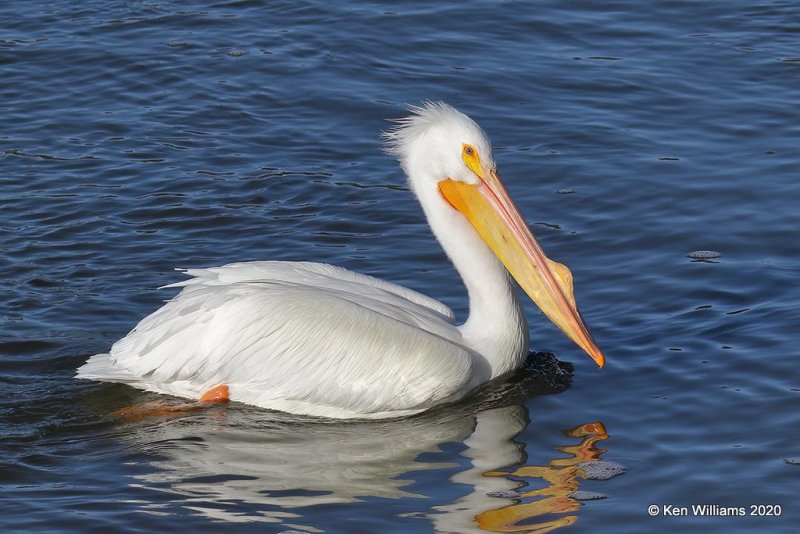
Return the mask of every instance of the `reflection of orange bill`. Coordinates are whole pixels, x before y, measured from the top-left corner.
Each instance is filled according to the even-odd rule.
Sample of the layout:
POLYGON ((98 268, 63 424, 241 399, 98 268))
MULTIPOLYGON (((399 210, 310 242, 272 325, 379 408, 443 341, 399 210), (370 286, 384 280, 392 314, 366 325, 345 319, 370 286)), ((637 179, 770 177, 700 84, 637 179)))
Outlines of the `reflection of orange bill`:
POLYGON ((491 170, 475 185, 447 179, 438 183, 439 190, 448 203, 465 216, 524 290, 552 322, 583 349, 601 368, 604 364, 604 357, 585 325, 575 302, 571 271, 564 265, 547 258, 505 189, 496 172, 491 170))
POLYGON ((500 477, 529 478, 542 479, 548 485, 521 494, 523 501, 503 508, 487 510, 477 515, 475 519, 482 529, 492 532, 520 532, 542 534, 573 525, 578 519, 578 515, 566 515, 549 520, 537 522, 539 518, 550 517, 554 514, 572 514, 580 509, 580 502, 571 497, 572 493, 580 489, 578 478, 584 475, 577 464, 588 461, 597 461, 605 450, 595 448, 596 443, 609 438, 604 425, 599 421, 578 426, 566 432, 567 436, 583 438, 579 444, 555 448, 561 453, 567 453, 570 457, 561 457, 551 460, 547 466, 535 466, 525 465, 512 472, 492 471, 484 473, 485 476, 500 477))
MULTIPOLYGON (((498 510, 489 511, 479 515, 476 520, 480 528, 492 532, 519 532, 541 534, 572 525, 577 521, 578 517, 574 515, 566 516, 548 521, 531 524, 521 523, 527 519, 557 512, 546 509, 542 510, 532 510, 523 505, 517 505, 498 510)), ((571 499, 564 498, 574 504, 574 511, 580 508, 580 503, 571 499)))

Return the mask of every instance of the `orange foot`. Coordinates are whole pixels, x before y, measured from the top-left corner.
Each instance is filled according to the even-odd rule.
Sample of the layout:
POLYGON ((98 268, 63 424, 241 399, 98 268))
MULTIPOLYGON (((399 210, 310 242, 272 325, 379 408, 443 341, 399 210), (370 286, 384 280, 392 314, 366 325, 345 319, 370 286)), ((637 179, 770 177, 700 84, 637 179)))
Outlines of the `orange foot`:
POLYGON ((206 403, 224 403, 230 400, 229 394, 229 390, 228 386, 223 384, 215 387, 207 391, 200 397, 199 401, 206 403))
POLYGON ((138 404, 122 408, 115 411, 114 415, 129 422, 133 422, 150 417, 162 417, 177 416, 206 409, 208 404, 217 404, 229 402, 229 389, 227 385, 219 385, 205 392, 199 399, 199 403, 182 402, 178 400, 162 400, 138 404))

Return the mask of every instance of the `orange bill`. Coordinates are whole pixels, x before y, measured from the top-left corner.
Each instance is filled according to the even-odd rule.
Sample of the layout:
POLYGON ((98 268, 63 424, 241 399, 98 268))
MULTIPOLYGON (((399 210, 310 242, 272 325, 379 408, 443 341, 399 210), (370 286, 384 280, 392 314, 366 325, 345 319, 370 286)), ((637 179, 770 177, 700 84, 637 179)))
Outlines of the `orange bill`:
POLYGON ((552 322, 585 351, 601 368, 604 364, 604 356, 589 332, 577 308, 573 290, 572 274, 566 266, 551 260, 546 256, 505 189, 496 172, 492 170, 485 172, 480 168, 479 163, 470 161, 469 165, 481 179, 476 185, 447 179, 438 183, 442 195, 451 205, 465 216, 523 289, 552 322))

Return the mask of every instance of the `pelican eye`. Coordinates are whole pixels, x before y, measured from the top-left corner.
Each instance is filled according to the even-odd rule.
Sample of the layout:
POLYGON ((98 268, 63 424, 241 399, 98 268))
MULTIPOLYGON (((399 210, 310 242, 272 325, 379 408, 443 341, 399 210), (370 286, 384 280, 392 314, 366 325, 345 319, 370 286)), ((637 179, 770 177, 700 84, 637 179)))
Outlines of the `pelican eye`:
POLYGON ((465 164, 478 178, 483 179, 483 172, 481 168, 480 158, 477 149, 471 145, 464 144, 462 150, 462 158, 465 164))

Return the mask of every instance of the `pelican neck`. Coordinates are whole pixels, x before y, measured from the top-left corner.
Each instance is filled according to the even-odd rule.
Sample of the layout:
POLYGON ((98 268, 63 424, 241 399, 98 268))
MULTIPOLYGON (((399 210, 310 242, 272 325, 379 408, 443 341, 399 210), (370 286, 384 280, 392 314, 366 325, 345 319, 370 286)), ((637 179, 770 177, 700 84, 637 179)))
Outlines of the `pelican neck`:
POLYGON ((414 188, 419 200, 428 219, 431 229, 460 276, 467 290, 469 299, 469 314, 466 321, 459 327, 465 345, 485 358, 490 365, 492 378, 521 366, 528 351, 528 325, 514 286, 507 271, 465 216, 450 206, 439 193, 437 182, 430 181, 432 187, 414 188))

